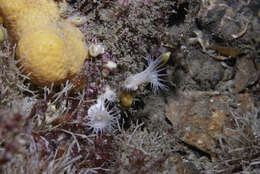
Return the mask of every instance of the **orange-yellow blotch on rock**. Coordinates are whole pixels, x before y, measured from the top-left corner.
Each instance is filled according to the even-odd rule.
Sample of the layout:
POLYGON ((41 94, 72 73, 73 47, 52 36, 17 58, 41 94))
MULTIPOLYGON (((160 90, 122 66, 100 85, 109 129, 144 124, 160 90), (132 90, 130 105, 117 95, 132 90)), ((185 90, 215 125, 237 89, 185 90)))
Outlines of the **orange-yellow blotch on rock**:
POLYGON ((120 94, 120 100, 122 105, 127 108, 130 108, 133 102, 133 96, 130 92, 124 91, 123 90, 120 94))
POLYGON ((29 76, 33 82, 39 85, 50 85, 51 83, 58 84, 74 77, 80 71, 88 52, 84 39, 84 36, 79 29, 72 25, 70 22, 63 19, 59 16, 59 10, 57 4, 52 0, 0 0, 0 15, 4 18, 4 23, 13 40, 17 43, 16 55, 25 74, 29 74, 29 76))

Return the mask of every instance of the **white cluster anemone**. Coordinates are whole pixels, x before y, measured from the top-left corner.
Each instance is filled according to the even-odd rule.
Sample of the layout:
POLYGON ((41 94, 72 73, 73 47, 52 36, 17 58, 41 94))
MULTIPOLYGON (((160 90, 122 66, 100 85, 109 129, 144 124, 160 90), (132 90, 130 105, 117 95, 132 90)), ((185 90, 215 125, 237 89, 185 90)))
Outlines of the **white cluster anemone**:
POLYGON ((150 57, 152 56, 148 56, 148 67, 143 71, 139 73, 129 76, 124 82, 124 87, 126 90, 130 90, 134 91, 137 90, 139 85, 146 83, 150 83, 152 87, 153 91, 153 92, 157 92, 159 88, 162 89, 166 89, 168 88, 165 84, 161 83, 166 81, 161 77, 166 76, 166 74, 161 73, 167 68, 163 65, 166 64, 162 62, 162 58, 160 57, 154 60, 150 57))
POLYGON ((107 100, 109 102, 115 102, 117 98, 116 92, 112 89, 111 88, 108 84, 105 88, 105 89, 104 93, 100 95, 97 99, 97 103, 101 103, 103 99, 104 100, 107 100))
POLYGON ((92 105, 88 110, 88 115, 86 118, 87 122, 87 126, 89 126, 93 131, 93 133, 97 135, 100 134, 102 135, 105 132, 110 132, 114 130, 118 127, 118 123, 119 115, 114 108, 110 109, 109 108, 109 104, 107 107, 105 104, 105 99, 102 97, 97 100, 97 104, 92 105))

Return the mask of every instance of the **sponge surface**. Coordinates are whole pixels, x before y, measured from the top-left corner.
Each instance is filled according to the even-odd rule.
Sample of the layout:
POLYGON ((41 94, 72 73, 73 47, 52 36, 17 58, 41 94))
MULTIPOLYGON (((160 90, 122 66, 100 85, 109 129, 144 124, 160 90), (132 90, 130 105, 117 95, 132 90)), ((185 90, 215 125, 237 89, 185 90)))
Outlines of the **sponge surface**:
POLYGON ((87 55, 87 48, 84 39, 84 37, 80 30, 63 19, 59 15, 59 10, 56 3, 52 0, 0 0, 0 12, 4 19, 4 23, 13 39, 17 42, 17 46, 16 55, 19 60, 20 58, 20 64, 23 68, 23 72, 30 75, 29 76, 33 82, 39 85, 59 84, 74 77, 80 71, 85 59, 87 55))

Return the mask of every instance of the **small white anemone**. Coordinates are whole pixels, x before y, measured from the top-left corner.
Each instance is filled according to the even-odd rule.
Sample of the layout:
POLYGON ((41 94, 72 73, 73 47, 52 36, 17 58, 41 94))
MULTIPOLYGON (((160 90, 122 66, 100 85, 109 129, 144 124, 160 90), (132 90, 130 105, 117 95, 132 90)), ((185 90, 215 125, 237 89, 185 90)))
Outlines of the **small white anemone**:
POLYGON ((75 13, 75 14, 67 18, 67 22, 68 21, 72 24, 78 27, 81 26, 87 22, 87 17, 85 16, 80 15, 80 13, 75 13))
POLYGON ((148 56, 148 67, 143 71, 139 73, 129 76, 124 82, 124 88, 127 90, 132 90, 134 91, 138 89, 138 86, 144 83, 151 83, 152 88, 154 93, 156 93, 157 92, 159 88, 167 90, 166 89, 168 88, 165 84, 161 83, 167 81, 161 78, 164 76, 167 76, 167 74, 160 73, 166 69, 166 67, 165 67, 161 57, 158 58, 154 60, 150 57, 152 56, 148 56))
POLYGON ((113 107, 110 111, 108 107, 110 106, 105 106, 105 102, 104 99, 100 98, 102 99, 98 101, 97 104, 92 105, 88 110, 88 115, 86 118, 87 122, 88 120, 87 124, 92 130, 93 128, 93 133, 97 135, 100 133, 101 135, 105 132, 110 132, 114 130, 118 127, 118 123, 119 115, 115 110, 113 107))
POLYGON ((103 45, 99 44, 91 44, 88 49, 88 52, 91 57, 96 57, 105 53, 105 47, 103 45))
POLYGON ((105 88, 105 89, 104 93, 100 95, 97 99, 97 103, 101 103, 103 99, 104 100, 107 100, 109 102, 115 102, 117 98, 117 96, 115 90, 113 90, 108 84, 105 88))

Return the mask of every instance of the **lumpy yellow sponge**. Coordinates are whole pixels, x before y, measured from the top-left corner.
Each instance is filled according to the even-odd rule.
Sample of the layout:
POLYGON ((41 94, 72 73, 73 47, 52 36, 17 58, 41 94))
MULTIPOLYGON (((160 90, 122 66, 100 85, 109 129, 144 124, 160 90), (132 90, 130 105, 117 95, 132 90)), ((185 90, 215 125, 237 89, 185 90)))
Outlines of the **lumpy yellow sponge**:
POLYGON ((4 24, 11 36, 17 44, 16 53, 16 57, 18 58, 24 73, 28 75, 35 84, 42 85, 59 84, 75 76, 80 71, 85 59, 87 56, 87 48, 84 39, 84 37, 80 30, 67 21, 59 17, 59 10, 56 3, 52 0, 0 0, 0 13, 4 19, 4 24))

